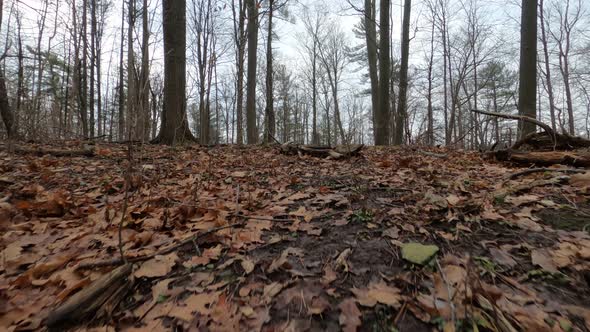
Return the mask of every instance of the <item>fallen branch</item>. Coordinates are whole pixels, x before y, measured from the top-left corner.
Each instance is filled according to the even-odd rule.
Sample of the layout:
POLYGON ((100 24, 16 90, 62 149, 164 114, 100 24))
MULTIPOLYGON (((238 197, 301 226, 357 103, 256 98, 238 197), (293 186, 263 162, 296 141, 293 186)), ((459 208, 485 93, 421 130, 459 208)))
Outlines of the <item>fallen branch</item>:
POLYGON ((317 157, 324 158, 341 159, 350 157, 359 154, 364 147, 365 146, 361 144, 345 145, 339 145, 335 147, 324 146, 304 145, 300 145, 289 142, 285 144, 281 145, 281 151, 282 153, 291 155, 296 154, 305 154, 317 157))
POLYGON ((420 154, 427 156, 443 159, 446 159, 447 157, 447 155, 445 154, 439 154, 427 151, 421 150, 416 151, 420 154))
POLYGON ((67 322, 77 321, 93 314, 113 297, 122 293, 125 288, 129 286, 128 278, 131 274, 132 268, 132 264, 126 264, 114 270, 98 279, 89 286, 74 295, 56 309, 49 313, 47 320, 47 326, 52 327, 67 322))
POLYGON ((31 154, 39 156, 47 155, 51 155, 57 157, 91 157, 95 156, 95 151, 93 146, 87 146, 81 150, 65 150, 55 149, 33 148, 27 148, 19 146, 13 146, 12 149, 13 152, 21 154, 31 154))
POLYGON ((165 255, 170 253, 187 244, 194 242, 199 239, 208 235, 224 229, 233 228, 244 225, 244 222, 210 229, 202 233, 200 233, 180 241, 151 254, 133 257, 126 256, 122 258, 118 258, 93 262, 83 263, 79 264, 76 268, 76 270, 97 268, 98 267, 103 267, 123 264, 125 258, 130 263, 145 261, 153 258, 159 255, 165 255))
POLYGON ((521 152, 510 150, 508 151, 500 151, 496 154, 496 158, 502 161, 511 161, 519 164, 548 166, 557 164, 566 165, 577 167, 590 167, 590 153, 581 151, 557 151, 535 152, 521 152))
POLYGON ((586 170, 572 169, 547 168, 530 168, 532 169, 527 169, 513 174, 508 177, 508 179, 513 180, 521 176, 523 176, 536 173, 553 172, 557 172, 569 174, 577 174, 584 173, 588 172, 586 170))
POLYGON ((518 115, 514 115, 499 113, 485 111, 472 109, 471 112, 492 116, 521 121, 526 122, 532 123, 544 129, 547 134, 555 138, 555 133, 552 128, 548 125, 536 119, 525 116, 518 115))

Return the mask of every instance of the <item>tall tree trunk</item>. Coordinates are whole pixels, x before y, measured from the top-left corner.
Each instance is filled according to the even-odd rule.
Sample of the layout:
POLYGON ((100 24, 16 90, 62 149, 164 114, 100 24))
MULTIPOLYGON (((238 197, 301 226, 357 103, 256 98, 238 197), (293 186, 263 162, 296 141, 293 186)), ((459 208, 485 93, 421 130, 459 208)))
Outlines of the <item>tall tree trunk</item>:
POLYGON ((118 103, 118 138, 121 142, 124 139, 126 126, 125 121, 125 101, 124 78, 124 47, 125 35, 124 31, 125 23, 125 2, 122 0, 121 24, 120 37, 120 49, 119 68, 118 103))
MULTIPOLYGON (((536 98, 537 76, 537 0, 522 0, 521 27, 520 58, 520 74, 519 97, 519 114, 533 118, 536 118, 536 98)), ((536 131, 536 125, 532 123, 521 121, 519 128, 519 137, 522 138, 536 131)))
POLYGON ((317 39, 314 38, 313 43, 312 68, 312 122, 312 144, 316 145, 320 145, 320 137, 317 126, 318 95, 317 72, 318 44, 317 39))
POLYGON ((390 100, 389 101, 390 93, 389 89, 390 81, 390 40, 389 17, 390 0, 380 0, 380 20, 379 65, 380 72, 379 75, 379 107, 375 119, 375 145, 389 145, 389 130, 390 100))
MULTIPOLYGON (((371 92, 372 118, 373 128, 376 128, 376 120, 378 115, 379 105, 379 87, 378 64, 378 51, 377 42, 375 6, 375 0, 364 0, 364 7, 365 13, 364 18, 365 36, 367 47, 367 55, 369 70, 369 76, 371 88, 371 92)), ((378 130, 374 130, 374 140, 377 141, 378 130)))
POLYGON ((256 71, 257 67, 257 55, 258 33, 258 11, 257 2, 254 0, 247 0, 246 4, 248 11, 248 24, 247 28, 248 32, 248 55, 247 78, 246 114, 247 128, 247 140, 248 144, 257 144, 258 136, 256 124, 256 87, 257 75, 256 71))
POLYGON ((150 73, 149 60, 149 39, 150 33, 148 21, 149 12, 148 9, 148 0, 143 0, 142 17, 142 60, 141 73, 139 85, 139 90, 140 96, 139 100, 141 106, 138 112, 140 114, 137 126, 138 126, 140 139, 144 141, 148 141, 150 137, 150 123, 149 84, 150 86, 149 77, 150 73))
POLYGON ((275 120, 274 101, 273 76, 273 58, 272 45, 274 0, 269 0, 268 25, 267 52, 266 58, 267 58, 266 87, 266 119, 265 123, 266 123, 265 137, 264 141, 268 143, 272 142, 275 136, 276 126, 275 120))
POLYGON ((407 115, 407 99, 408 77, 409 48, 410 40, 409 34, 410 24, 411 4, 411 0, 405 0, 404 7, 401 50, 401 61, 399 85, 399 97, 396 121, 396 130, 394 138, 394 145, 400 145, 404 143, 404 129, 407 115))
POLYGON ((129 0, 128 9, 128 34, 127 38, 128 42, 128 47, 127 88, 127 126, 128 124, 127 132, 128 138, 132 140, 140 140, 139 129, 141 128, 137 128, 138 119, 137 100, 137 93, 135 69, 135 57, 133 43, 135 23, 135 0, 129 0))
POLYGON ((433 93, 433 76, 434 54, 434 43, 435 21, 433 17, 431 29, 430 49, 430 53, 428 65, 428 79, 427 102, 428 102, 427 109, 428 124, 427 135, 427 144, 432 146, 435 142, 434 133, 434 126, 433 105, 432 101, 433 93))
MULTIPOLYGON (((13 121, 14 123, 13 115, 10 109, 4 72, 1 68, 0 70, 0 114, 2 118, 7 134, 8 139, 13 138, 13 121)), ((0 10, 2 9, 0 6, 0 10)))
POLYGON ((552 81, 551 74, 551 67, 549 61, 549 56, 548 41, 546 33, 545 21, 544 4, 544 0, 539 0, 539 13, 541 33, 541 40, 543 48, 543 52, 545 65, 545 79, 547 87, 547 93, 549 101, 550 114, 551 120, 552 130, 557 131, 556 119, 555 112, 555 101, 552 81))
POLYGON ((89 94, 90 120, 90 136, 93 137, 95 136, 95 111, 94 113, 95 105, 95 79, 96 57, 96 36, 97 32, 96 5, 97 0, 90 0, 91 14, 91 32, 90 55, 90 90, 89 94))
POLYGON ((162 119, 160 133, 153 142, 172 145, 196 140, 189 130, 186 109, 186 0, 163 0, 163 23, 164 45, 164 89, 162 119))
MULTIPOLYGON (((13 139, 13 124, 14 120, 12 111, 11 111, 9 103, 5 77, 4 72, 0 67, 0 115, 3 121, 7 134, 8 139, 13 139)), ((0 0, 0 31, 2 24, 3 0, 0 0)))
POLYGON ((82 30, 81 34, 83 51, 82 49, 82 59, 80 75, 81 83, 81 90, 79 94, 80 98, 80 112, 86 114, 83 116, 87 119, 83 133, 84 138, 89 138, 94 123, 93 114, 89 118, 88 113, 88 38, 87 27, 88 23, 87 16, 87 10, 88 4, 87 0, 83 0, 82 23, 82 30))
POLYGON ((246 7, 244 4, 243 0, 238 0, 238 8, 236 8, 235 0, 232 0, 232 10, 234 21, 234 37, 237 48, 236 63, 236 77, 236 118, 237 126, 236 133, 238 145, 242 145, 244 136, 243 129, 243 108, 244 86, 244 75, 245 53, 245 29, 246 7))

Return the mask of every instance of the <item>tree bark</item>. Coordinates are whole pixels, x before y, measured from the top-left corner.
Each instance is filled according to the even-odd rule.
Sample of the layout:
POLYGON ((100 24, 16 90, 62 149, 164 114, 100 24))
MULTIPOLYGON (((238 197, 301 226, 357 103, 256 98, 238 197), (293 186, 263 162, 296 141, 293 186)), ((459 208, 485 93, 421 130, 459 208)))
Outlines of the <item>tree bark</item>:
POLYGON ((407 108, 408 71, 410 37, 409 37, 411 6, 411 0, 405 0, 404 5, 403 24, 402 33, 401 56, 400 78, 399 83, 399 97, 396 121, 396 130, 394 138, 394 145, 400 145, 404 143, 404 129, 406 120, 407 108))
POLYGON ((7 134, 8 139, 12 139, 14 135, 13 134, 13 126, 14 120, 12 112, 10 109, 4 72, 1 68, 0 70, 0 114, 2 118, 7 134))
MULTIPOLYGON (((369 70, 369 76, 371 88, 372 121, 374 129, 376 127, 376 119, 378 115, 379 105, 379 87, 378 64, 378 53, 377 40, 376 25, 375 4, 375 0, 365 0, 364 7, 365 14, 364 15, 365 36, 367 47, 367 55, 369 70)), ((378 131, 374 130, 374 138, 376 142, 378 131)))
MULTIPOLYGON (((522 0, 521 31, 520 56, 520 73, 519 96, 519 114, 525 116, 532 118, 536 118, 536 98, 537 76, 537 0, 522 0)), ((536 126, 531 123, 521 121, 519 127, 519 137, 522 138, 536 131, 536 126)))
POLYGON ((125 35, 124 31, 125 23, 125 3, 123 0, 122 5, 122 9, 120 37, 120 51, 119 66, 118 107, 118 140, 122 141, 124 140, 126 124, 125 126, 125 101, 124 78, 124 47, 125 35))
POLYGON ((138 112, 139 114, 137 128, 138 126, 139 137, 144 141, 148 141, 150 137, 150 106, 149 102, 150 88, 149 89, 150 82, 149 77, 150 73, 149 58, 149 39, 150 33, 148 21, 149 16, 148 5, 148 0, 143 0, 142 17, 142 59, 141 72, 139 84, 139 94, 140 108, 138 112))
POLYGON ((266 84, 266 112, 265 116, 266 120, 265 122, 266 126, 264 142, 269 143, 273 141, 273 137, 275 137, 276 125, 275 121, 274 100, 273 77, 273 59, 272 44, 274 0, 269 0, 268 25, 267 52, 266 57, 267 61, 266 84))
POLYGON ((256 71, 257 67, 257 55, 258 33, 258 11, 257 2, 254 0, 247 0, 246 4, 248 11, 248 23, 247 27, 248 33, 248 54, 247 77, 246 115, 247 127, 247 144, 257 144, 258 136, 256 124, 256 87, 257 75, 256 71))
POLYGON ((375 119, 375 145, 389 145, 389 131, 390 99, 389 101, 390 93, 389 89, 390 81, 390 45, 389 16, 390 0, 380 0, 380 20, 379 65, 379 107, 375 119))
POLYGON ((154 142, 171 145, 184 143, 190 141, 196 141, 189 129, 186 110, 186 35, 186 0, 163 0, 163 23, 164 45, 164 101, 160 133, 154 142))
POLYGON ((237 48, 236 63, 236 114, 236 120, 237 124, 236 133, 237 138, 236 140, 238 145, 242 145, 244 136, 243 129, 243 108, 244 86, 244 74, 245 52, 245 37, 244 33, 245 27, 246 8, 242 0, 238 0, 238 8, 236 8, 235 0, 232 0, 232 10, 234 21, 234 39, 237 48))
POLYGON ((135 0, 129 0, 128 9, 128 34, 127 38, 128 42, 127 49, 128 49, 127 80, 128 84, 127 85, 127 135, 130 140, 139 140, 140 137, 137 126, 138 111, 137 108, 137 93, 135 69, 135 57, 133 43, 135 23, 135 0))
POLYGON ((543 47, 543 52, 545 64, 545 79, 547 87, 547 91, 549 102, 550 114, 551 120, 551 124, 554 131, 557 131, 555 112, 555 100, 554 96, 552 80, 551 75, 551 67, 549 61, 549 57, 548 42, 546 34, 545 20, 544 5, 544 0, 539 0, 539 13, 541 32, 541 40, 543 47))

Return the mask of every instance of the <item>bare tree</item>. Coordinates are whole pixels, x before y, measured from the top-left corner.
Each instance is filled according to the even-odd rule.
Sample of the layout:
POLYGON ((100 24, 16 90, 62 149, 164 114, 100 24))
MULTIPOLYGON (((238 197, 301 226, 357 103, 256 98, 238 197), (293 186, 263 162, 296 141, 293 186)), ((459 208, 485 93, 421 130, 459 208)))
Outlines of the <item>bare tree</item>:
POLYGON ((390 0, 380 0, 380 20, 379 25, 380 29, 379 52, 379 106, 375 118, 375 145, 389 145, 389 140, 390 98, 390 80, 391 76, 390 67, 390 37, 389 16, 390 0))
POLYGON ((583 14, 582 9, 582 4, 581 0, 577 0, 577 4, 572 10, 571 5, 571 0, 564 0, 562 3, 565 7, 559 6, 557 12, 559 20, 559 32, 549 30, 558 47, 559 63, 559 68, 563 81, 566 98, 567 111, 568 115, 568 130, 571 135, 575 135, 575 127, 573 95, 571 85, 570 55, 572 42, 572 33, 580 21, 583 14))
MULTIPOLYGON (((537 0, 522 0, 521 28, 520 55, 520 67, 519 110, 519 114, 533 118, 536 118, 537 68, 537 0)), ((519 128, 519 135, 521 138, 536 131, 536 125, 532 123, 521 121, 519 128)))
POLYGON ((153 142, 172 145, 196 140, 189 130, 186 109, 186 0, 163 0, 163 22, 164 44, 164 85, 163 108, 161 127, 160 132, 153 142))
POLYGON ((399 145, 403 144, 405 122, 407 117, 407 101, 408 79, 409 46, 410 42, 409 29, 410 31, 411 0, 405 0, 404 7, 401 52, 401 61, 398 98, 399 97, 397 114, 396 119, 396 131, 394 137, 394 144, 399 145))
POLYGON ((247 78, 246 114, 247 126, 247 144, 255 144, 258 140, 258 136, 256 120, 256 87, 257 51, 259 22, 258 5, 255 0, 246 0, 246 4, 248 12, 248 23, 247 27, 248 33, 248 55, 247 78))

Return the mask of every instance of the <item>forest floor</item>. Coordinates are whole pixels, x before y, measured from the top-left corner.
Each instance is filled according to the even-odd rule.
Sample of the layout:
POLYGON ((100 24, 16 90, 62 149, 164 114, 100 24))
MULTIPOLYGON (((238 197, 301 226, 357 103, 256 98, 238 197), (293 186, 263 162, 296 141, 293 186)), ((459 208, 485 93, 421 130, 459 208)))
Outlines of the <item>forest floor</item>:
MULTIPOLYGON (((134 265, 129 277, 98 313, 78 322, 62 321, 52 324, 55 330, 134 331, 308 331, 567 331, 590 331, 590 173, 572 175, 548 171, 509 177, 524 169, 482 160, 479 154, 439 148, 365 148, 358 157, 337 161, 297 155, 283 155, 275 147, 190 147, 134 146, 130 161, 126 145, 97 144, 95 157, 58 157, 0 152, 0 330, 42 330, 56 307, 116 268, 99 262, 119 258, 120 248, 134 265), (122 219, 122 248, 119 241, 119 225, 122 219)), ((79 147, 77 142, 59 143, 61 149, 79 147)))

